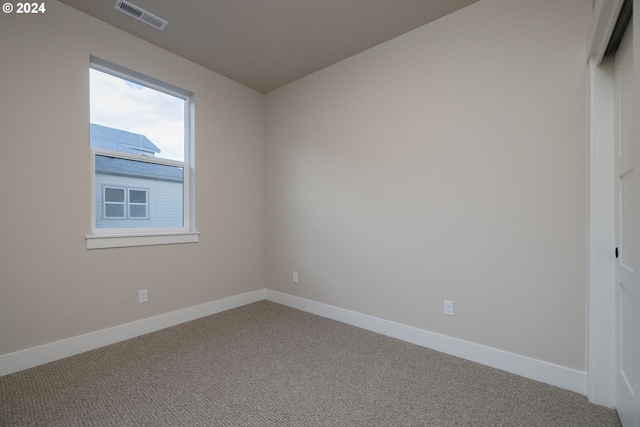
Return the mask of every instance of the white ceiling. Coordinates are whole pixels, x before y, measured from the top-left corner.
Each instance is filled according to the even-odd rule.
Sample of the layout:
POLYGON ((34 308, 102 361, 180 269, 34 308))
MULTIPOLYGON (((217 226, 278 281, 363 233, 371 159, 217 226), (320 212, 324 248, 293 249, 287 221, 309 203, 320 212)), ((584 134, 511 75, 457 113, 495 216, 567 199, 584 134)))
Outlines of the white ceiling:
POLYGON ((114 9, 115 0, 59 0, 59 1, 263 93, 270 91, 428 23, 473 3, 479 0, 181 0, 128 0, 133 4, 168 21, 167 27, 160 31, 114 9))

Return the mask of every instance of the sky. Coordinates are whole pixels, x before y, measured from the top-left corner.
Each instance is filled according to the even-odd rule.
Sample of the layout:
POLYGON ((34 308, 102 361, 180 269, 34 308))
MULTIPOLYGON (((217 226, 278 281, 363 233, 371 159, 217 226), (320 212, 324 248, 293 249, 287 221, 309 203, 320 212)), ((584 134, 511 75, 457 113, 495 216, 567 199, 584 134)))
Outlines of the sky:
POLYGON ((97 124, 144 135, 162 150, 156 157, 184 161, 184 115, 185 103, 183 99, 152 89, 128 81, 90 68, 91 87, 90 92, 91 105, 90 114, 90 122, 97 124))

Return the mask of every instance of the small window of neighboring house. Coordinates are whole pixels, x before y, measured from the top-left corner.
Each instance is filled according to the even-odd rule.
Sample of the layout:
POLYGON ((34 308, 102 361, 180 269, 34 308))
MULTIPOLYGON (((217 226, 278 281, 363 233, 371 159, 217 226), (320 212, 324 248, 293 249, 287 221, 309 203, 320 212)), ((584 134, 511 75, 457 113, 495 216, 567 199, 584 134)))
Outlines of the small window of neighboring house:
POLYGON ((148 218, 147 210, 148 204, 148 194, 147 190, 139 189, 129 189, 128 192, 129 197, 128 200, 128 207, 129 217, 132 218, 144 219, 148 218))
POLYGON ((104 218, 111 219, 120 219, 125 218, 125 189, 123 188, 104 187, 103 200, 104 198, 104 218))
POLYGON ((134 219, 148 219, 148 191, 144 189, 131 189, 108 187, 104 186, 103 197, 104 207, 103 211, 105 219, 123 219, 127 218, 134 219))
POLYGON ((90 71, 90 108, 89 145, 91 150, 93 171, 92 232, 87 237, 87 247, 91 249, 105 247, 194 242, 199 241, 194 222, 194 174, 193 107, 192 94, 182 89, 94 57, 92 57, 90 71))

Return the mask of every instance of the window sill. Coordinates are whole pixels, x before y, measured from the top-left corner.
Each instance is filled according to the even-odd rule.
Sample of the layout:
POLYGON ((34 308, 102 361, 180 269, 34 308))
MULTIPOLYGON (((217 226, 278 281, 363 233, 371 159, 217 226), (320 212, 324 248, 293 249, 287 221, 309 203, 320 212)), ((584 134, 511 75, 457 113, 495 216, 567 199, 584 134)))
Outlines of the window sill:
POLYGON ((170 244, 196 243, 199 242, 200 232, 180 232, 178 233, 164 233, 142 234, 126 234, 118 235, 114 234, 106 235, 86 235, 87 249, 97 249, 138 246, 146 246, 170 244))

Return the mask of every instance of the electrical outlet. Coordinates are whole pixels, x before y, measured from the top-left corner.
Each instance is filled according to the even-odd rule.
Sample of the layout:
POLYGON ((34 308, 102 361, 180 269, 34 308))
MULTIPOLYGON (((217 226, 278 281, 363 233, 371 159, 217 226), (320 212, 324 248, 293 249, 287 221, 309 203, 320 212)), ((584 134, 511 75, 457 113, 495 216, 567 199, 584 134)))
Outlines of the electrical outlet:
POLYGON ((142 289, 144 290, 139 290, 139 303, 144 303, 148 301, 148 296, 147 289, 142 289))
POLYGON ((293 283, 299 283, 298 273, 297 272, 293 272, 293 280, 292 278, 293 283))
POLYGON ((454 314, 454 310, 453 301, 448 300, 444 300, 444 314, 447 315, 453 316, 454 314))

